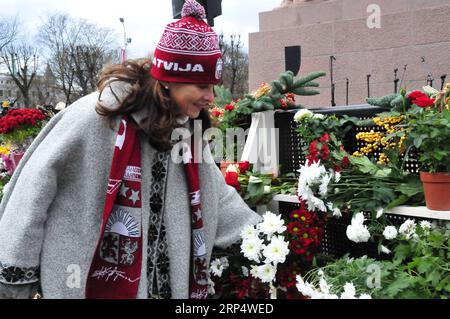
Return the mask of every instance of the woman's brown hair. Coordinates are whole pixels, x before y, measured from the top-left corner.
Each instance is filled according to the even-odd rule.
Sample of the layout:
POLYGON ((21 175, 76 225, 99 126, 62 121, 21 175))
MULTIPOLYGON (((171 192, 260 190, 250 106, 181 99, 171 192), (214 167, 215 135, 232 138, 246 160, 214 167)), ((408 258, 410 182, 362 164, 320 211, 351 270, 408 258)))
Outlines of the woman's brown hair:
MULTIPOLYGON (((117 116, 133 113, 148 108, 148 117, 143 120, 139 125, 139 129, 145 132, 149 139, 149 143, 159 151, 166 151, 171 149, 173 144, 170 138, 173 129, 180 126, 176 118, 180 116, 179 109, 171 100, 168 92, 158 80, 153 79, 150 75, 151 63, 149 59, 141 59, 139 60, 128 60, 121 64, 113 65, 106 68, 99 77, 97 87, 100 92, 99 100, 96 106, 96 112, 100 115, 105 116, 109 121, 110 126, 113 127, 117 116), (111 84, 117 81, 125 82, 132 85, 128 90, 129 94, 123 99, 118 107, 114 109, 109 108, 103 105, 100 99, 102 91, 111 84)), ((202 110, 198 119, 202 120, 202 124, 203 132, 211 126, 208 110, 202 110)))

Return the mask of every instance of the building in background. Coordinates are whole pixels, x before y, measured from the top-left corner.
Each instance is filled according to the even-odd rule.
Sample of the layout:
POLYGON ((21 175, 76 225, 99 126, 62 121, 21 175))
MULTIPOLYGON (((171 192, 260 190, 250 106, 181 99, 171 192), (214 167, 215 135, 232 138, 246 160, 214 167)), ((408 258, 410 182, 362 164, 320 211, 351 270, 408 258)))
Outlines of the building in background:
POLYGON ((450 0, 284 0, 278 8, 259 14, 259 32, 249 34, 249 89, 254 90, 263 82, 267 82, 278 77, 285 69, 285 47, 300 46, 300 76, 313 71, 327 71, 327 76, 319 80, 321 95, 311 97, 302 97, 301 103, 311 107, 331 106, 332 97, 330 64, 333 63, 333 82, 335 86, 335 105, 363 104, 368 94, 372 97, 386 95, 394 92, 396 79, 397 85, 406 86, 408 90, 420 88, 432 80, 435 88, 440 89, 442 81, 450 82, 450 0), (347 78, 348 80, 348 100, 347 97, 347 78))
POLYGON ((59 101, 65 101, 64 95, 56 88, 56 79, 48 66, 43 75, 36 75, 31 85, 30 94, 31 105, 25 105, 21 92, 12 78, 8 73, 0 73, 0 101, 15 101, 15 106, 22 108, 27 107, 27 108, 34 107, 38 105, 51 105, 55 106, 59 101))

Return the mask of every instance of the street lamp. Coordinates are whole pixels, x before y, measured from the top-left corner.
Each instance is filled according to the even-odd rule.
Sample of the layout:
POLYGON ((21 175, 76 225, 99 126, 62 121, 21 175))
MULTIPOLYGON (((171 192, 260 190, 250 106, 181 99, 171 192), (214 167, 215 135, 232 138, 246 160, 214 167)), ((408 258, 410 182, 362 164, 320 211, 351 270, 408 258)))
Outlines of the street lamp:
POLYGON ((126 60, 127 56, 127 46, 130 42, 131 44, 131 38, 127 38, 126 35, 124 18, 119 18, 119 21, 122 23, 124 36, 124 46, 121 50, 120 58, 122 63, 126 60))

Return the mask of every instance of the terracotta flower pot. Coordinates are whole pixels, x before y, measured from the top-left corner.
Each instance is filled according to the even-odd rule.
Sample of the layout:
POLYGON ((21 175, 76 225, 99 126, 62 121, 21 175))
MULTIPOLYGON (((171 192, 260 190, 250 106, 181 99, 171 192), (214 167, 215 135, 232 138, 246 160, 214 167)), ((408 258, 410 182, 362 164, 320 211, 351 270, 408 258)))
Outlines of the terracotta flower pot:
POLYGON ((423 184, 424 191, 426 204, 427 208, 432 210, 445 211, 450 211, 450 172, 438 172, 436 173, 420 172, 420 177, 423 184))

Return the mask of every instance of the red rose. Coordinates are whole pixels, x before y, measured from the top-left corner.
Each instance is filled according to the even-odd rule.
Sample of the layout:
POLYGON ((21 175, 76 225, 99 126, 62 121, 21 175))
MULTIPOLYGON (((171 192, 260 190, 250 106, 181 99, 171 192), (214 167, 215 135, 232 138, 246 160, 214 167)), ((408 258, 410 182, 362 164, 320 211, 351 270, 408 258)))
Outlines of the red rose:
POLYGON ((242 162, 237 162, 238 166, 239 166, 239 170, 241 174, 245 174, 247 171, 249 167, 250 163, 248 161, 244 161, 242 162))
POLYGON ((221 112, 217 110, 213 110, 211 113, 212 116, 215 117, 219 117, 221 116, 221 112))
POLYGON ((228 104, 227 105, 226 104, 224 108, 226 111, 230 111, 234 110, 235 107, 233 105, 229 104, 228 104))
POLYGON ((238 174, 235 172, 226 172, 225 179, 226 183, 231 186, 236 187, 234 188, 238 191, 240 191, 240 185, 238 181, 238 174))
POLYGON ((350 164, 349 158, 348 157, 344 157, 342 161, 342 164, 344 168, 348 167, 350 164))
POLYGON ((321 151, 322 153, 322 158, 323 160, 327 160, 330 153, 328 146, 325 144, 323 144, 322 147, 321 151))

